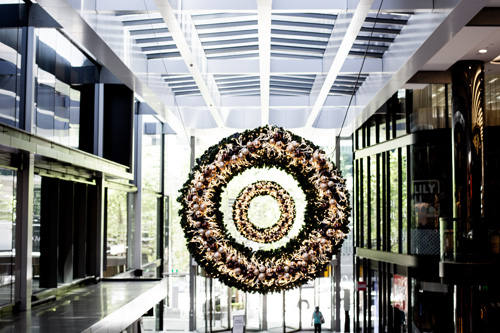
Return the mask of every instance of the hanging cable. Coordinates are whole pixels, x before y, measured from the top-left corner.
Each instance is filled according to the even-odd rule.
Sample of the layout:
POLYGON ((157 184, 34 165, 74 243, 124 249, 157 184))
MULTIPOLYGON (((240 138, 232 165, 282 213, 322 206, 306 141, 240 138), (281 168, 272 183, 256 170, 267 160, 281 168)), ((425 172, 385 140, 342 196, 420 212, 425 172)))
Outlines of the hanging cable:
POLYGON ((361 65, 360 69, 357 75, 354 87, 352 92, 350 98, 343 120, 338 134, 335 142, 335 146, 332 153, 331 153, 330 157, 333 157, 336 151, 336 149, 340 139, 342 131, 344 127, 347 116, 354 97, 357 91, 358 85, 363 69, 367 56, 369 46, 373 37, 374 30, 377 23, 383 2, 383 0, 381 0, 375 18, 366 47, 364 51, 363 59, 361 65))
MULTIPOLYGON (((147 13, 150 26, 153 33, 157 49, 159 50, 160 57, 165 73, 167 76, 169 75, 165 62, 164 54, 160 47, 156 33, 152 23, 151 15, 148 7, 146 3, 146 0, 143 0, 144 5, 147 13)), ((175 108, 179 116, 186 137, 186 141, 188 144, 190 151, 192 148, 190 144, 190 139, 186 129, 186 127, 181 113, 175 96, 175 93, 173 91, 174 97, 175 108)))

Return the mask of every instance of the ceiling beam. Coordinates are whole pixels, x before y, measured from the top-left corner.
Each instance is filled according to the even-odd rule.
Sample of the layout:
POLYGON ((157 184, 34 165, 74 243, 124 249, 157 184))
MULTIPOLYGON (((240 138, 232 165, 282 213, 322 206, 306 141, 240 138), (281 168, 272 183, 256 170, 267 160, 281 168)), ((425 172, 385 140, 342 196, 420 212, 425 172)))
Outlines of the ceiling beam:
POLYGON ((218 90, 213 75, 208 73, 207 58, 197 34, 193 32, 197 31, 196 30, 189 14, 180 14, 178 19, 175 14, 174 10, 168 1, 160 0, 155 0, 155 3, 167 26, 178 49, 190 73, 193 77, 217 126, 218 127, 224 127, 224 122, 219 111, 219 106, 220 94, 218 90), (189 36, 189 42, 186 36, 189 36))
POLYGON ((259 54, 260 84, 261 112, 261 124, 264 125, 269 124, 269 107, 270 85, 271 57, 271 12, 272 0, 257 0, 258 8, 258 32, 259 54))
POLYGON ((315 81, 311 90, 310 101, 312 108, 311 112, 306 122, 305 127, 312 127, 316 120, 327 98, 331 88, 342 68, 370 10, 374 0, 360 0, 353 15, 345 12, 338 15, 337 20, 326 49, 323 62, 327 75, 319 75, 315 81))
MULTIPOLYGON (((253 74, 258 75, 260 70, 260 64, 259 59, 227 59, 223 60, 217 59, 208 59, 207 64, 209 72, 217 75, 242 75, 253 74)), ((287 59, 271 59, 270 67, 272 75, 289 74, 297 75, 306 74, 318 74, 323 72, 323 63, 321 59, 287 59)), ((180 59, 170 59, 164 62, 162 59, 149 59, 147 68, 149 73, 165 73, 165 67, 170 75, 189 74, 190 72, 184 60, 180 59)), ((341 72, 354 73, 358 72, 362 61, 362 57, 352 57, 346 59, 342 67, 341 72)), ((363 68, 365 72, 382 72, 382 59, 372 58, 366 58, 363 68)))
MULTIPOLYGON (((351 12, 356 7, 357 1, 353 0, 343 1, 321 0, 274 0, 272 6, 272 10, 281 10, 290 13, 317 12, 330 12, 350 10, 351 12)), ((178 10, 179 3, 182 5, 182 10, 189 11, 212 11, 235 12, 255 12, 257 9, 256 0, 239 0, 235 1, 219 0, 184 0, 182 1, 176 1, 171 4, 174 11, 178 10)), ((434 0, 384 0, 381 10, 393 12, 410 12, 430 11, 435 10, 434 0)), ((122 12, 126 11, 141 12, 145 12, 143 1, 127 0, 102 0, 96 2, 96 10, 99 12, 122 12)), ((156 10, 153 0, 145 0, 148 8, 151 10, 156 10)))

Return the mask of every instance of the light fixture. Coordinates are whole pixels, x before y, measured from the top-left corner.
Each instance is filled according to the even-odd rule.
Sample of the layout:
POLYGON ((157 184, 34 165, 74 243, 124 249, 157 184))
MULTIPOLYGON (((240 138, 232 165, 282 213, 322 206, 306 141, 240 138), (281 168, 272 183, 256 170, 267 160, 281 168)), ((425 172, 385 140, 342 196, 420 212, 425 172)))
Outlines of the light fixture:
POLYGON ((486 49, 480 49, 477 51, 481 54, 487 53, 489 51, 486 49))
POLYGON ((491 61, 489 62, 492 64, 499 65, 500 63, 500 55, 498 56, 491 61))

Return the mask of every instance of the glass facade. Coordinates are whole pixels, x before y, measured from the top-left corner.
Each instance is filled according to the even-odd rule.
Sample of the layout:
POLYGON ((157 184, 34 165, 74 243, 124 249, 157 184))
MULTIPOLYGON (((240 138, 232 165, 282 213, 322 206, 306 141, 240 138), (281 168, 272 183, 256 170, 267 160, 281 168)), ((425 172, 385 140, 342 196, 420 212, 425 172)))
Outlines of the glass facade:
POLYGON ((46 288, 40 288, 40 269, 41 237, 41 195, 42 177, 38 175, 35 175, 34 178, 33 219, 33 229, 32 258, 32 264, 33 280, 32 287, 33 293, 37 293, 46 288))
POLYGON ((22 29, 18 28, 5 28, 0 30, 0 45, 1 49, 0 56, 0 122, 9 126, 18 127, 20 115, 19 114, 21 98, 21 53, 22 29))
POLYGON ((35 93, 35 134, 68 147, 79 148, 79 141, 81 102, 81 95, 80 88, 86 85, 96 83, 97 67, 88 59, 86 55, 57 30, 53 29, 36 29, 36 46, 35 93))
POLYGON ((128 193, 116 189, 108 188, 107 190, 106 203, 106 237, 107 245, 106 249, 107 253, 106 276, 113 276, 125 272, 128 267, 128 262, 127 257, 129 244, 128 243, 128 215, 131 210, 128 206, 128 193))
POLYGON ((0 168, 0 306, 14 302, 15 273, 15 226, 16 188, 16 171, 0 168))
POLYGON ((142 205, 141 209, 142 249, 142 263, 145 268, 145 273, 149 276, 157 276, 156 267, 161 264, 158 260, 162 258, 162 249, 159 249, 163 218, 160 216, 163 203, 163 191, 162 187, 163 181, 163 157, 162 124, 156 117, 148 115, 140 115, 143 126, 142 137, 141 158, 142 196, 141 194, 142 205))

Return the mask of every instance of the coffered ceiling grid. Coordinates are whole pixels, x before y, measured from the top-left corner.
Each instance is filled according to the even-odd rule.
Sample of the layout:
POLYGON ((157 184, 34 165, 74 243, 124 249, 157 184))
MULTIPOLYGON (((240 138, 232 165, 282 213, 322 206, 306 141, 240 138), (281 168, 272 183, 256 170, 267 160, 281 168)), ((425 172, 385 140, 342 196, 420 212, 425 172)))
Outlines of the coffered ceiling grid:
MULTIPOLYGON (((407 37, 404 30, 413 21, 433 16, 444 18, 446 14, 433 14, 435 2, 424 0, 419 2, 403 3, 393 0, 353 0, 341 5, 319 0, 304 2, 268 0, 241 1, 236 3, 220 2, 203 3, 199 0, 184 0, 180 9, 176 3, 160 0, 156 0, 147 12, 137 10, 115 12, 150 63, 162 61, 164 69, 176 67, 170 73, 159 73, 175 94, 179 108, 210 113, 216 127, 229 126, 230 113, 247 108, 246 115, 251 114, 265 124, 279 118, 268 113, 290 108, 303 113, 303 120, 297 123, 298 127, 316 127, 323 109, 346 110, 351 95, 361 96, 353 99, 352 107, 360 109, 368 96, 375 96, 374 86, 383 87, 384 83, 390 81, 392 71, 386 71, 384 64, 397 56, 390 52, 399 41, 407 37), (233 98, 243 98, 240 106, 233 98), (296 105, 287 100, 281 98, 294 98, 296 105), (176 65, 176 61, 183 62, 184 66, 176 65)), ((155 71, 161 71, 162 66, 154 65, 155 71)), ((432 33, 428 28, 425 33, 432 33)))

